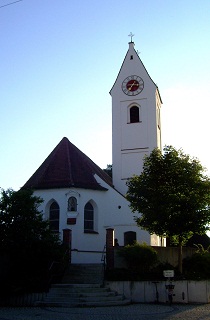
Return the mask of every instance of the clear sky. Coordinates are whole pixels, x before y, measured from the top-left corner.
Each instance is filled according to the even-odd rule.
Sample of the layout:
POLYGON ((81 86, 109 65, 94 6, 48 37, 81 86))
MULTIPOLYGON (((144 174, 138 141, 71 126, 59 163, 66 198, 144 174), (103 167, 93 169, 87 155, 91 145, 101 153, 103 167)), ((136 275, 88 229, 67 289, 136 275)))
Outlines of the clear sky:
POLYGON ((111 146, 111 98, 109 92, 116 78, 128 48, 129 33, 134 32, 135 49, 140 52, 140 56, 152 79, 158 85, 163 102, 162 111, 162 145, 172 145, 197 158, 210 171, 209 133, 210 103, 210 0, 105 0, 24 0, 8 6, 5 5, 16 0, 0 0, 0 147, 0 187, 6 189, 10 187, 17 190, 25 183, 60 141, 65 136, 96 163, 103 168, 112 163, 111 146))

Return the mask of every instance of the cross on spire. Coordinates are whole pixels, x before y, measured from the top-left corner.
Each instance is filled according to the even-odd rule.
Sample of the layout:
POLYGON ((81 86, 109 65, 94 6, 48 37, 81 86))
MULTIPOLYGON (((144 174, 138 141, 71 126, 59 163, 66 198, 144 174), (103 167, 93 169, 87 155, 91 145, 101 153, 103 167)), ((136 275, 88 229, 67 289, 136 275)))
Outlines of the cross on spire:
POLYGON ((132 39, 134 35, 131 31, 130 34, 127 36, 131 37, 131 41, 129 42, 133 42, 132 39))

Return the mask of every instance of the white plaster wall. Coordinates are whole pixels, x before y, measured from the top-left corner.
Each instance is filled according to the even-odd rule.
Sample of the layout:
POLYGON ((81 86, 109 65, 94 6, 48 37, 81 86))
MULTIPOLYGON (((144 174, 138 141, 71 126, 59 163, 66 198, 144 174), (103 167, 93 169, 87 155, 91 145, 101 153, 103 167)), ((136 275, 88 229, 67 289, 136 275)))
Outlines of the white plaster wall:
MULTIPOLYGON (((131 177, 135 174, 136 175, 140 175, 142 171, 145 154, 146 155, 150 154, 146 151, 142 151, 140 150, 138 151, 136 150, 132 152, 130 151, 127 152, 125 151, 121 153, 121 175, 121 179, 124 180, 122 184, 126 184, 127 179, 131 177)), ((125 185, 125 188, 123 188, 124 192, 123 194, 126 194, 127 190, 127 186, 125 185)))
MULTIPOLYGON (((119 293, 124 294, 126 298, 131 299, 132 302, 149 303, 156 301, 156 291, 155 284, 150 281, 113 281, 107 281, 106 286, 119 293)), ((173 284, 175 285, 173 293, 174 293, 173 300, 174 303, 210 303, 210 280, 200 281, 174 281, 173 284)), ((167 291, 165 286, 168 282, 164 281, 160 281, 157 283, 157 287, 159 295, 159 302, 163 303, 168 302, 168 298, 167 291)))
POLYGON ((126 178, 130 177, 134 174, 139 174, 142 170, 143 159, 145 154, 149 154, 153 149, 161 145, 161 137, 158 132, 157 123, 157 87, 151 79, 144 66, 135 51, 132 44, 130 44, 129 49, 115 83, 111 91, 112 99, 112 130, 113 178, 114 187, 123 194, 125 194, 127 190, 126 183, 126 178), (135 96, 128 96, 124 94, 121 88, 121 85, 124 79, 131 75, 139 75, 144 81, 144 88, 142 92, 135 96), (128 107, 131 105, 138 105, 140 108, 140 123, 128 123, 128 107), (130 55, 133 55, 133 60, 130 60, 130 55))
POLYGON ((144 231, 137 227, 127 201, 121 194, 106 184, 98 176, 97 179, 109 191, 100 191, 84 189, 60 189, 40 190, 35 192, 35 194, 43 198, 44 201, 40 208, 43 212, 44 217, 48 220, 47 209, 47 204, 52 200, 56 200, 60 208, 60 235, 62 240, 62 230, 68 228, 72 230, 72 247, 75 251, 72 252, 72 263, 100 263, 103 249, 106 242, 106 228, 113 228, 115 231, 115 237, 119 240, 120 245, 124 245, 124 232, 129 231, 135 231, 137 234, 137 241, 150 244, 151 240, 151 237, 148 232, 144 231), (84 205, 91 200, 94 205, 94 213, 96 216, 97 225, 95 227, 97 234, 84 233, 84 205), (76 195, 78 198, 78 210, 76 214, 76 225, 67 225, 67 218, 69 214, 67 210, 67 202, 70 195, 76 195), (77 250, 82 251, 99 251, 99 253, 78 252, 77 250))
POLYGON ((188 298, 190 303, 194 303, 198 301, 198 302, 209 303, 210 301, 210 281, 196 281, 198 282, 192 281, 188 281, 188 298))
POLYGON ((148 128, 148 112, 147 99, 140 99, 136 98, 135 103, 131 103, 130 100, 122 101, 120 103, 121 130, 121 150, 130 149, 147 148, 148 146, 149 140, 148 142, 149 137, 148 128), (136 123, 130 123, 128 117, 129 117, 129 113, 130 105, 137 105, 140 109, 140 122, 136 123))

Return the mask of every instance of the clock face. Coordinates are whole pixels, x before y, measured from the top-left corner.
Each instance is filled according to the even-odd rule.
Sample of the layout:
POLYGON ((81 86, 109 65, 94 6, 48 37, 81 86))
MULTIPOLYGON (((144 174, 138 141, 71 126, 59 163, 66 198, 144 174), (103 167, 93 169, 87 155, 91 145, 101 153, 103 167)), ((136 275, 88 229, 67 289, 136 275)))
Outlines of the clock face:
POLYGON ((122 85, 122 89, 124 93, 130 96, 138 95, 143 89, 144 88, 144 84, 143 79, 136 75, 133 75, 128 77, 123 81, 122 85))

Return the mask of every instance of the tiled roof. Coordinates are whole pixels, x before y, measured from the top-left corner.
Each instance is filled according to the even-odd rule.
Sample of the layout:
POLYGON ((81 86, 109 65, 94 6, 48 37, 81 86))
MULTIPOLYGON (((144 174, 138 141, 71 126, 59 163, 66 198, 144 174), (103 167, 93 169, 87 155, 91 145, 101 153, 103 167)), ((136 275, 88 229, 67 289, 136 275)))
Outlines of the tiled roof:
POLYGON ((83 153, 65 137, 64 137, 42 164, 26 183, 22 188, 42 189, 61 188, 68 188, 72 187, 99 190, 107 190, 98 183, 94 177, 95 173, 104 181, 109 185, 113 187, 111 178, 99 167, 89 158, 83 153))

